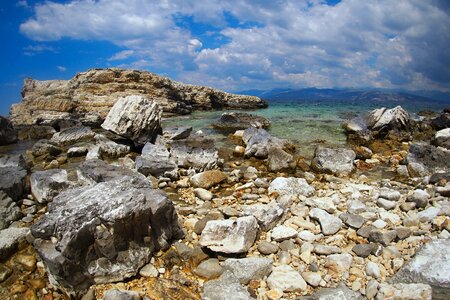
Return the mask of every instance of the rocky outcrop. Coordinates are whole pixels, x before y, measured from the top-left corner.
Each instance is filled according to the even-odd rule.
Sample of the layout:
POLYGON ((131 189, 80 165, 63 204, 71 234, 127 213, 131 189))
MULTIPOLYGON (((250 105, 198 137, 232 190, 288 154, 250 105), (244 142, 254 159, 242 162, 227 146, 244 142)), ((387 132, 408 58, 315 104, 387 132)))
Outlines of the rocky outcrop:
POLYGON ((31 227, 32 234, 36 239, 34 243, 35 248, 42 259, 53 282, 70 294, 81 295, 91 284, 118 281, 134 275, 147 263, 152 253, 160 249, 167 249, 171 240, 182 237, 182 232, 177 220, 177 216, 173 206, 164 193, 151 188, 148 182, 140 177, 126 176, 119 179, 64 191, 49 204, 48 213, 31 227))
POLYGON ((130 95, 140 95, 152 97, 165 114, 188 114, 195 110, 206 110, 227 108, 240 109, 245 109, 266 107, 268 103, 256 97, 231 94, 211 88, 182 84, 146 71, 115 69, 93 69, 80 73, 68 81, 59 80, 41 81, 26 78, 22 91, 23 99, 21 103, 13 105, 11 109, 11 119, 14 125, 18 124, 22 125, 45 124, 52 125, 62 120, 79 120, 86 125, 100 125, 103 121, 111 108, 120 98, 130 95))
POLYGON ((263 117, 256 115, 246 113, 236 112, 232 112, 228 113, 223 113, 217 122, 213 123, 212 126, 217 129, 230 131, 234 131, 244 129, 251 127, 260 128, 266 128, 270 127, 270 121, 263 117))
POLYGON ((113 132, 121 136, 128 138, 137 144, 143 145, 147 142, 154 142, 158 134, 162 134, 161 123, 161 112, 156 102, 148 97, 136 95, 131 95, 120 99, 115 103, 107 115, 105 120, 101 126, 105 129, 113 132))
POLYGON ((0 145, 5 145, 13 143, 17 142, 18 136, 17 132, 14 128, 11 122, 7 119, 1 116, 0 117, 0 145))

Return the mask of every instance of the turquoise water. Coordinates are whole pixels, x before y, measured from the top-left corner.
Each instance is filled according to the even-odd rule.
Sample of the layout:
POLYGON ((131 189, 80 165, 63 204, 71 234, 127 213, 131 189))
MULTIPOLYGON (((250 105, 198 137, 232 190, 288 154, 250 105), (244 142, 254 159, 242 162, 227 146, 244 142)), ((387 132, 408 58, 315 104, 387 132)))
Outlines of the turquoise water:
MULTIPOLYGON (((269 132, 276 137, 288 139, 294 142, 298 147, 298 153, 306 157, 310 157, 315 147, 320 144, 331 145, 345 145, 346 138, 343 130, 341 126, 342 122, 360 113, 364 113, 376 108, 385 107, 392 108, 400 103, 385 103, 378 101, 360 103, 349 100, 309 100, 294 101, 278 100, 280 101, 270 101, 268 109, 251 110, 247 112, 265 117, 272 122, 269 132)), ((212 136, 218 140, 219 146, 227 146, 226 134, 212 128, 211 124, 220 117, 224 111, 199 111, 187 116, 172 118, 163 121, 163 126, 179 126, 183 125, 192 126, 195 130, 201 130, 205 133, 212 136)), ((415 102, 413 103, 401 103, 403 107, 413 114, 421 110, 429 110, 440 111, 447 105, 440 103, 415 102)))

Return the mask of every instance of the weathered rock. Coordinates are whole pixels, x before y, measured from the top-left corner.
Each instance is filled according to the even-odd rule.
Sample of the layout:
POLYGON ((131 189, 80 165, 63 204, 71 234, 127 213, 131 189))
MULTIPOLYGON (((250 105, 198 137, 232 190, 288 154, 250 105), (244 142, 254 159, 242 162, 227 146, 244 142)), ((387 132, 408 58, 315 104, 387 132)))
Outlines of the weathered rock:
POLYGON ((20 209, 12 199, 6 194, 2 191, 0 191, 0 230, 6 228, 12 223, 17 220, 18 220, 23 216, 21 211, 20 209))
POLYGON ((200 171, 211 170, 221 165, 221 160, 219 159, 218 152, 214 144, 214 140, 199 134, 191 134, 187 139, 173 140, 168 142, 170 149, 170 158, 180 167, 188 169, 191 168, 200 171))
POLYGON ((18 159, 12 159, 9 157, 5 157, 0 160, 0 190, 5 192, 9 197, 15 201, 19 200, 21 196, 25 193, 26 188, 26 184, 27 170, 23 168, 22 160, 18 159))
POLYGON ((104 295, 103 300, 141 300, 142 298, 139 292, 123 290, 113 289, 106 291, 104 295))
POLYGON ((420 283, 415 283, 407 284, 403 283, 393 284, 381 283, 378 290, 377 299, 386 299, 409 300, 426 300, 437 299, 434 297, 432 297, 432 289, 429 285, 420 283))
POLYGON ((221 277, 215 280, 211 280, 205 283, 203 287, 202 300, 221 300, 226 299, 247 300, 251 300, 255 299, 250 294, 247 289, 242 286, 239 281, 232 272, 228 271, 223 273, 221 277))
POLYGON ((420 189, 416 189, 407 199, 407 201, 416 203, 416 207, 423 208, 424 208, 428 205, 429 199, 431 196, 425 191, 420 189))
POLYGON ((207 279, 211 279, 219 277, 222 274, 223 270, 222 266, 220 264, 218 259, 214 258, 211 258, 201 262, 193 271, 195 274, 199 276, 207 279))
POLYGON ((262 159, 268 158, 270 152, 277 148, 282 151, 286 152, 286 154, 292 154, 295 148, 293 144, 286 140, 277 138, 270 135, 266 130, 262 129, 258 129, 251 127, 244 131, 242 139, 246 146, 245 156, 249 157, 253 156, 257 158, 262 159))
POLYGON ((343 224, 341 220, 338 218, 334 216, 329 214, 325 211, 321 209, 317 208, 313 208, 309 213, 310 217, 319 221, 323 234, 327 235, 331 235, 334 234, 339 231, 343 224))
POLYGON ((315 189, 308 184, 304 178, 299 178, 291 177, 287 178, 281 177, 277 177, 271 182, 269 187, 268 192, 271 193, 275 192, 281 195, 285 194, 289 194, 297 196, 300 195, 306 196, 310 196, 314 193, 315 189))
POLYGON ((322 278, 319 272, 304 272, 301 274, 304 280, 310 285, 314 287, 315 287, 319 286, 320 282, 321 282, 322 278))
POLYGON ((356 153, 352 150, 346 149, 336 149, 319 146, 315 150, 313 159, 310 166, 318 172, 329 173, 334 174, 340 176, 344 176, 348 175, 353 171, 354 167, 353 163, 356 157, 356 153))
POLYGON ((368 239, 373 242, 377 243, 381 243, 382 245, 387 246, 397 237, 396 231, 395 230, 387 231, 375 230, 371 230, 373 231, 370 231, 368 239))
POLYGON ((190 182, 194 187, 198 187, 202 188, 207 189, 222 182, 227 178, 226 174, 219 170, 209 170, 196 174, 190 178, 190 182))
POLYGON ((353 214, 346 212, 341 214, 340 213, 339 217, 345 224, 349 226, 357 229, 361 228, 364 224, 365 223, 365 219, 362 217, 356 214, 353 214))
POLYGON ((282 241, 292 238, 296 237, 297 235, 297 231, 291 227, 290 227, 283 225, 277 225, 272 231, 272 235, 271 233, 272 240, 279 242, 282 241))
POLYGON ((34 157, 47 156, 55 156, 59 155, 62 151, 60 147, 49 141, 44 139, 37 141, 33 146, 31 150, 34 157))
POLYGON ((242 129, 246 129, 250 127, 261 128, 267 128, 271 125, 270 121, 263 117, 256 115, 246 113, 238 112, 228 112, 222 114, 218 121, 214 122, 212 125, 213 127, 218 129, 230 131, 234 131, 242 129))
POLYGON ((272 229, 276 224, 280 220, 284 213, 283 207, 279 204, 275 202, 272 202, 268 204, 255 204, 251 205, 243 206, 243 214, 248 216, 250 215, 256 218, 261 229, 265 231, 272 229))
POLYGON ((207 222, 207 223, 201 234, 200 245, 208 248, 213 251, 227 253, 243 253, 248 251, 255 241, 258 228, 257 220, 252 216, 248 216, 246 217, 241 217, 234 220, 230 219, 224 220, 216 220, 207 222))
POLYGON ((374 248, 374 244, 356 244, 352 249, 352 250, 357 256, 365 258, 367 257, 373 252, 374 248))
POLYGON ((170 140, 177 140, 184 139, 188 138, 192 131, 192 127, 190 126, 183 126, 179 127, 163 128, 163 136, 170 140))
POLYGON ((92 140, 96 134, 88 127, 71 127, 73 128, 68 128, 54 134, 50 141, 52 143, 66 146, 81 142, 92 140))
POLYGON ((177 168, 177 164, 170 159, 170 154, 163 144, 155 144, 147 143, 144 147, 142 151, 142 156, 138 156, 136 159, 136 170, 146 176, 151 175, 158 177, 163 176, 167 172, 171 172, 177 168))
POLYGON ((17 250, 20 245, 26 242, 26 238, 30 231, 28 228, 22 228, 10 227, 0 231, 0 261, 4 261, 17 250))
POLYGON ((371 261, 369 261, 366 266, 366 269, 365 269, 367 276, 370 276, 374 278, 380 278, 381 276, 381 272, 379 267, 378 264, 375 263, 371 261))
POLYGON ((323 288, 318 291, 309 297, 308 296, 308 300, 359 300, 364 298, 358 293, 353 291, 348 288, 343 284, 342 283, 339 287, 333 288, 323 288))
POLYGON ((450 292, 450 270, 444 266, 448 266, 450 262, 450 239, 444 239, 442 240, 434 240, 424 245, 406 265, 402 267, 398 273, 393 277, 393 282, 398 283, 418 283, 429 284, 433 290, 433 299, 446 299, 446 298, 450 292))
POLYGON ((277 288, 287 292, 296 291, 302 291, 306 290, 307 286, 306 282, 305 282, 300 273, 288 265, 279 265, 281 266, 274 267, 272 272, 267 280, 268 285, 272 290, 277 288))
POLYGON ((77 175, 79 184, 88 185, 103 182, 107 182, 127 176, 140 177, 142 181, 147 179, 141 174, 127 168, 111 165, 101 160, 97 159, 91 159, 77 166, 77 175))
POLYGON ((434 139, 434 144, 437 146, 443 147, 449 149, 450 149, 450 128, 445 128, 447 129, 438 130, 440 131, 436 132, 434 139))
POLYGON ((414 163, 419 163, 425 166, 429 171, 436 172, 444 172, 450 170, 450 151, 442 148, 438 148, 434 146, 421 143, 415 143, 410 145, 409 150, 407 157, 407 161, 409 164, 414 163))
POLYGON ((160 121, 161 119, 161 111, 156 102, 151 99, 152 98, 136 95, 132 95, 120 99, 115 103, 107 115, 105 120, 101 126, 105 129, 133 140, 137 144, 141 144, 142 145, 148 142, 154 142, 157 135, 162 133, 160 121))
POLYGON ((321 198, 310 198, 306 199, 305 204, 311 207, 316 207, 324 210, 328 212, 328 213, 332 213, 336 211, 336 206, 335 206, 332 198, 330 197, 323 197, 321 198))
POLYGON ((171 240, 182 237, 183 233, 179 226, 173 205, 162 192, 150 188, 148 181, 139 176, 125 176, 115 180, 67 190, 55 197, 48 207, 48 212, 30 228, 35 239, 34 246, 44 263, 55 284, 72 294, 80 294, 93 284, 118 281, 136 274, 140 268, 147 263, 152 252, 161 249, 167 249, 171 240))
POLYGON ((58 195, 61 191, 69 187, 70 183, 68 182, 67 171, 60 169, 51 169, 53 170, 40 171, 33 173, 30 178, 31 191, 35 199, 40 203, 44 203, 52 201, 54 197, 58 195))
POLYGON ((1 116, 0 117, 0 146, 3 145, 11 144, 17 142, 18 138, 18 134, 11 122, 6 118, 1 116))
POLYGON ((275 172, 290 171, 294 169, 295 169, 296 164, 296 160, 295 160, 293 155, 287 152, 281 148, 279 147, 271 147, 270 149, 269 147, 268 160, 268 167, 269 171, 275 172))
POLYGON ((230 271, 234 274, 241 284, 248 284, 252 280, 259 280, 270 274, 272 270, 272 259, 268 258, 250 257, 239 259, 230 258, 224 261, 223 266, 224 270, 230 271))
POLYGON ((368 127, 372 130, 380 132, 395 129, 400 130, 404 129, 405 130, 409 129, 411 118, 408 112, 407 112, 400 106, 396 106, 395 108, 389 109, 384 108, 376 109, 369 113, 368 122, 368 127))
POLYGON ((159 273, 157 269, 153 264, 149 263, 140 269, 139 273, 141 276, 148 277, 156 277, 160 274, 159 273))
POLYGON ((265 255, 273 254, 277 252, 278 250, 278 246, 277 244, 266 241, 260 241, 257 248, 259 252, 265 255))
POLYGON ((343 275, 343 272, 344 273, 348 272, 353 261, 353 256, 347 253, 342 253, 344 254, 332 254, 328 256, 325 263, 325 267, 326 267, 336 274, 343 275))

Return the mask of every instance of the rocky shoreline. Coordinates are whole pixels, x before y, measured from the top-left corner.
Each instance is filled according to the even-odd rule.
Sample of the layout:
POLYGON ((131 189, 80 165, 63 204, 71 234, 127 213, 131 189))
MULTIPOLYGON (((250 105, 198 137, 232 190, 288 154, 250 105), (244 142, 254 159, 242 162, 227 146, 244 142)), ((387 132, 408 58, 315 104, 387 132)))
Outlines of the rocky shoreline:
MULTIPOLYGON (((444 111, 434 119, 414 120, 403 108, 378 109, 344 123, 348 139, 347 148, 317 147, 312 160, 296 157, 295 148, 301 146, 273 136, 263 128, 270 125, 269 121, 244 113, 233 115, 227 114, 217 123, 221 130, 236 131, 227 138, 232 148, 219 151, 211 138, 188 127, 161 128, 160 118, 166 107, 150 96, 135 95, 118 98, 95 126, 78 123, 52 128, 47 139, 41 139, 22 155, 1 155, 0 160, 0 258, 0 298, 6 299, 271 299, 447 299, 450 292, 450 252, 450 192, 449 111, 444 111), (389 176, 370 176, 380 171, 389 176)), ((13 124, 22 118, 13 114, 13 124)), ((55 83, 59 88, 72 83, 55 83)), ((4 133, 14 129, 8 124, 4 133)))

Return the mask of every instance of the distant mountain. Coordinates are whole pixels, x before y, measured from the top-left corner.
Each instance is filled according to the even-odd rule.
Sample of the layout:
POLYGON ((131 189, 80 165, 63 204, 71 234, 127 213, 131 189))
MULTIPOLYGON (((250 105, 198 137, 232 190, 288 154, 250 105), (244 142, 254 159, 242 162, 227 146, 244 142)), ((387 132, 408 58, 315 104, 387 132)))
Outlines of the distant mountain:
POLYGON ((397 102, 400 104, 407 102, 409 103, 417 101, 424 102, 424 101, 435 102, 450 102, 450 97, 446 97, 444 93, 440 93, 438 98, 431 98, 432 93, 428 94, 422 92, 421 95, 415 95, 410 93, 394 91, 374 90, 352 89, 322 89, 314 88, 292 89, 285 89, 280 88, 267 91, 254 89, 240 92, 239 93, 255 96, 268 100, 288 101, 303 100, 346 100, 380 102, 397 102))

